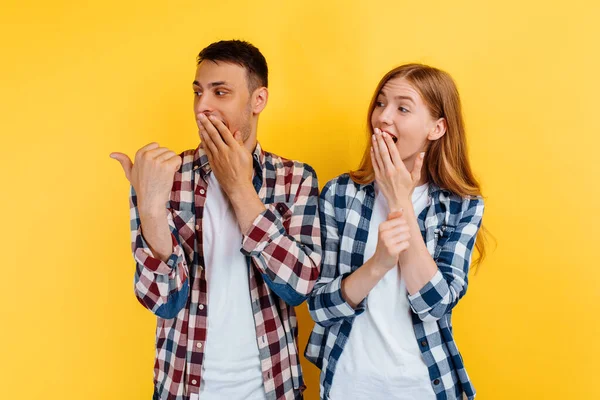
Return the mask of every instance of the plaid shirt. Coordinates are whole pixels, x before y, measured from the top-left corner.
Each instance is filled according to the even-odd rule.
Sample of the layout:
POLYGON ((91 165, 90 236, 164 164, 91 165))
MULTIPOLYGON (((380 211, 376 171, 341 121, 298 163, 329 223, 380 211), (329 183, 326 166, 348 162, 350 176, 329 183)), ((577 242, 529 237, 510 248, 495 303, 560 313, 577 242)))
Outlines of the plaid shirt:
MULTIPOLYGON (((449 399, 462 399, 463 393, 470 399, 474 398, 475 391, 466 372, 452 333, 451 314, 453 308, 466 291, 471 255, 477 233, 482 220, 484 206, 481 197, 464 199, 430 184, 429 195, 431 203, 417 218, 427 248, 438 266, 438 271, 421 290, 408 298, 411 306, 413 326, 424 361, 428 368, 432 386, 438 400, 449 399)), ((364 254, 368 234, 377 234, 368 230, 374 202, 374 184, 360 185, 353 182, 347 173, 328 182, 321 193, 320 210, 324 251, 320 277, 308 301, 310 313, 316 324, 311 334, 305 353, 307 359, 321 369, 321 398, 328 399, 337 363, 350 334, 354 318, 366 309, 368 296, 354 309, 343 299, 341 291, 342 280, 364 264, 364 254)))
MULTIPOLYGON (((263 151, 258 144, 253 155, 254 173, 253 184, 266 209, 254 220, 252 228, 243 234, 242 244, 232 243, 232 251, 240 251, 246 256, 249 269, 249 288, 266 397, 270 400, 301 399, 304 387, 297 345, 297 323, 294 307, 306 299, 318 278, 321 255, 317 180, 314 170, 308 165, 284 159, 263 151)), ((205 151, 199 148, 181 153, 183 161, 181 168, 175 175, 168 208, 168 221, 172 235, 173 253, 165 263, 155 257, 142 236, 136 195, 132 188, 130 199, 130 214, 132 249, 136 264, 134 289, 138 301, 157 316, 156 347, 154 370, 154 400, 189 400, 190 394, 199 393, 205 344, 207 339, 207 313, 209 309, 202 239, 202 219, 207 190, 208 175, 211 171, 205 151)))

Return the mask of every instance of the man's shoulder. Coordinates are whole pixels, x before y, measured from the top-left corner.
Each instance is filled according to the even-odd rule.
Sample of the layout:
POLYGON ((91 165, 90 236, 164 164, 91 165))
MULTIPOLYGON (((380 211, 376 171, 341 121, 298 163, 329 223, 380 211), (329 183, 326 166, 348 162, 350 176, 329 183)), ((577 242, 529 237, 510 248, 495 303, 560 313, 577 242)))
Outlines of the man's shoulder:
POLYGON ((183 163, 183 164, 188 163, 193 163, 197 149, 187 149, 180 153, 179 156, 182 157, 183 163))
POLYGON ((270 171, 276 173, 277 175, 294 176, 301 176, 305 178, 310 176, 316 178, 316 173, 313 167, 307 163, 297 160, 286 158, 268 151, 264 151, 265 161, 265 166, 268 172, 270 171))

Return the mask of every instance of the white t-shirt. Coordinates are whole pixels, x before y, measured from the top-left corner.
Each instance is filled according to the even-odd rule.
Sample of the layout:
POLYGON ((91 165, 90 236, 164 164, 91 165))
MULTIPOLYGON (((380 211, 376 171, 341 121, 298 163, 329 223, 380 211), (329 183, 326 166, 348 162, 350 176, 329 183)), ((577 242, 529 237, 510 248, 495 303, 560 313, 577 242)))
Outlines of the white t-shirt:
MULTIPOLYGON (((371 400, 375 399, 412 400, 436 399, 427 368, 422 357, 413 328, 407 290, 398 268, 392 268, 368 294, 366 310, 355 318, 349 338, 338 361, 329 396, 330 400, 371 400)), ((374 255, 378 239, 378 226, 388 218, 389 210, 385 197, 376 188, 375 202, 365 249, 365 261, 374 255)), ((416 216, 429 204, 428 184, 416 188, 413 193, 412 200, 416 216)))
MULTIPOLYGON (((255 325, 251 303, 247 261, 240 251, 242 236, 235 214, 228 199, 222 190, 214 174, 210 173, 209 177, 207 195, 202 223, 203 233, 203 246, 208 289, 207 332, 202 369, 200 396, 201 400, 262 400, 266 399, 263 383, 255 325)), ((192 395, 191 399, 198 399, 197 395, 192 395)))

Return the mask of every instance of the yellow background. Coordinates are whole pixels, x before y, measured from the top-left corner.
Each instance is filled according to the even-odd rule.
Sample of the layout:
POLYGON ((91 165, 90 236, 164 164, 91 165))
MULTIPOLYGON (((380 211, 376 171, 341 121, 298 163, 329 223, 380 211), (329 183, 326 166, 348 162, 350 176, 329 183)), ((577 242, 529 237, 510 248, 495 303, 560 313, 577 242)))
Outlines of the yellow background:
MULTIPOLYGON (((600 6, 594 1, 557 2, 510 0, 489 4, 479 1, 252 1, 43 1, 3 0, 0 13, 0 131, 2 135, 0 149, 3 277, 0 286, 0 399, 151 399, 155 318, 138 304, 132 292, 133 264, 129 245, 128 186, 120 166, 107 156, 112 150, 133 154, 137 148, 153 140, 179 151, 197 146, 191 88, 197 52, 218 39, 243 38, 260 47, 270 66, 270 99, 259 125, 259 138, 266 149, 313 165, 321 184, 357 165, 364 146, 364 121, 368 101, 379 78, 394 65, 411 61, 428 63, 449 71, 457 81, 463 100, 473 166, 488 198, 484 222, 497 239, 498 246, 470 283, 469 292, 455 312, 454 323, 458 343, 480 399, 597 399, 598 386, 600 283, 598 256, 599 202, 598 121, 600 6)), ((310 400, 318 398, 318 371, 303 359, 310 400)), ((299 308, 302 350, 312 324, 304 305, 299 308)))

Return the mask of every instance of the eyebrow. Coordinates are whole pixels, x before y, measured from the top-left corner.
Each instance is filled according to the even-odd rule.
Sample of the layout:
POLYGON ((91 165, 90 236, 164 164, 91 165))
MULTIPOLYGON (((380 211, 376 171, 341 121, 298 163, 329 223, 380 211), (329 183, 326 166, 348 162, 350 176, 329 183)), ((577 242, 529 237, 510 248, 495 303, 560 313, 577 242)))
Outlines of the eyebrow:
MULTIPOLYGON (((399 96, 395 96, 394 99, 399 100, 407 100, 413 103, 414 104, 416 104, 413 98, 409 96, 397 95, 399 96)), ((383 91, 380 91, 379 94, 384 96, 387 97, 383 91)))
MULTIPOLYGON (((226 85, 228 84, 224 81, 215 81, 217 82, 212 82, 208 84, 209 89, 210 88, 218 86, 226 85)), ((202 85, 197 81, 193 81, 193 85, 201 87, 202 85)))

